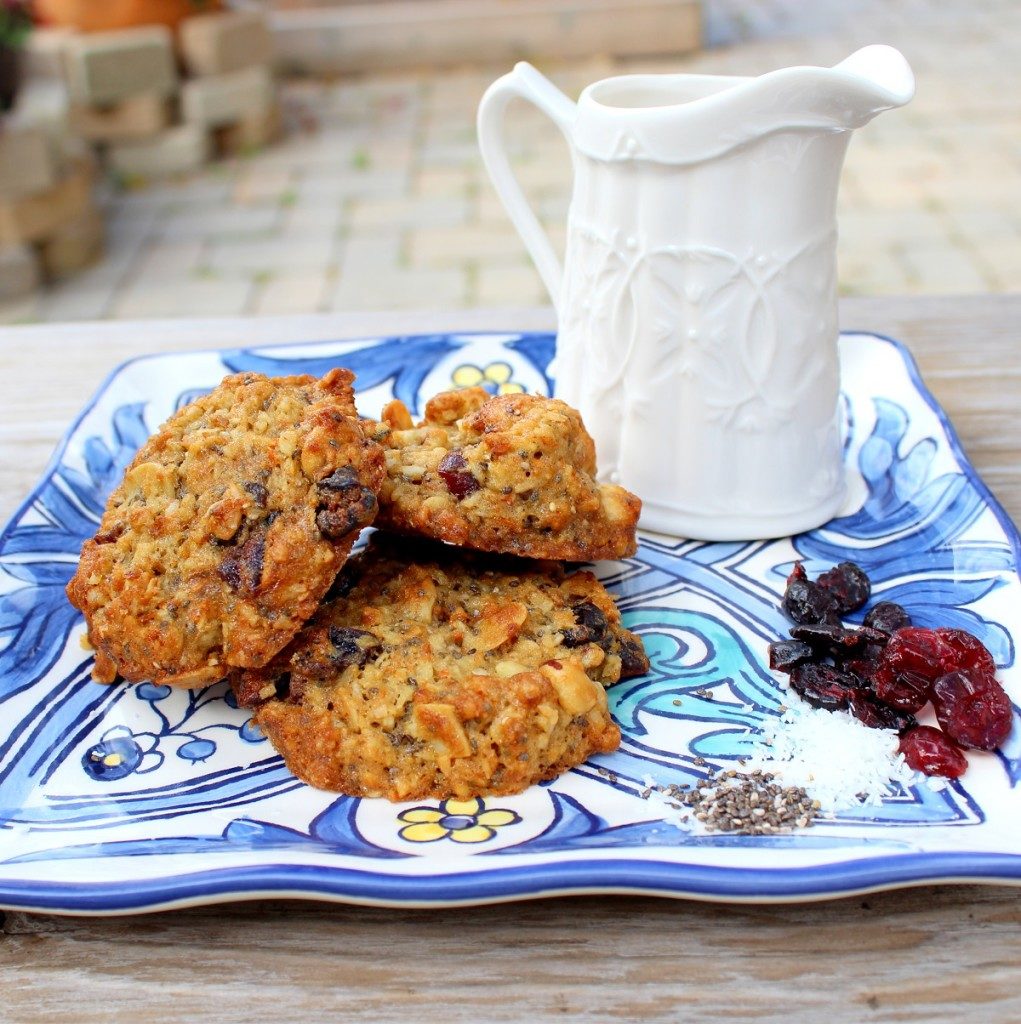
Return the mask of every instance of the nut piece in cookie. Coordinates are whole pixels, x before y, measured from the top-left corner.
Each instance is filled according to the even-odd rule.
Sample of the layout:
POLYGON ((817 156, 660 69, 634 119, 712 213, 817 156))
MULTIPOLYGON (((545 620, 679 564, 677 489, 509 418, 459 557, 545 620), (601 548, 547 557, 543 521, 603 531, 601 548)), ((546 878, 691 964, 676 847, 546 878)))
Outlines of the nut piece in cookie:
POLYGON ((425 542, 401 541, 378 534, 344 567, 329 598, 291 644, 263 669, 233 673, 230 680, 240 704, 254 709, 253 718, 297 776, 315 787, 360 796, 383 796, 393 800, 515 793, 538 781, 554 778, 593 754, 615 750, 621 736, 608 711, 605 686, 646 671, 649 665, 639 638, 623 628, 611 597, 589 571, 566 575, 558 565, 475 554, 425 542))
POLYGON ((366 438, 354 407, 351 372, 336 368, 320 380, 310 376, 270 378, 251 372, 228 377, 213 391, 181 408, 143 445, 110 498, 97 534, 83 545, 79 567, 66 589, 71 603, 85 613, 90 641, 97 651, 93 678, 108 683, 118 674, 132 682, 148 679, 171 685, 198 686, 224 677, 230 668, 262 666, 288 642, 313 613, 347 557, 360 529, 374 520, 385 465, 381 446, 366 438))
POLYGON ((379 527, 482 550, 538 558, 583 561, 624 557, 634 553, 641 500, 620 486, 596 483, 595 447, 577 412, 561 401, 535 395, 513 394, 492 397, 480 387, 442 393, 427 403, 424 421, 414 427, 408 410, 399 400, 388 404, 373 434, 386 447, 387 478, 380 493, 379 527))

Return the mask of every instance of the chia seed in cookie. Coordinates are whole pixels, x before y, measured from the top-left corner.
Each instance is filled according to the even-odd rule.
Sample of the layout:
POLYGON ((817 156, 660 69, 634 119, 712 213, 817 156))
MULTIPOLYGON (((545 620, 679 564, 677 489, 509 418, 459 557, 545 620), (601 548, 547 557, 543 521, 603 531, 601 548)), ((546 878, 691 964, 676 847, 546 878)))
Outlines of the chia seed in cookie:
POLYGON ((215 390, 181 408, 143 445, 110 498, 97 534, 83 545, 79 568, 66 589, 71 603, 85 613, 90 641, 96 649, 95 679, 110 683, 118 674, 128 680, 197 687, 224 677, 231 668, 253 668, 263 665, 294 637, 332 584, 360 530, 374 520, 384 469, 383 449, 365 436, 354 407, 351 372, 336 368, 320 380, 310 376, 271 378, 250 372, 227 377, 215 390))
POLYGON ((292 643, 265 668, 232 674, 231 681, 240 704, 254 709, 253 718, 297 776, 315 787, 360 796, 383 796, 395 801, 515 793, 538 781, 554 778, 593 754, 615 750, 621 735, 608 710, 604 687, 649 669, 640 639, 623 628, 612 598, 589 571, 566 575, 560 565, 473 554, 426 542, 401 541, 376 533, 365 550, 353 556, 340 575, 332 595, 292 643))
POLYGON ((621 486, 597 483, 594 445, 577 412, 559 400, 533 395, 515 394, 493 397, 478 387, 440 394, 427 403, 424 420, 415 426, 406 407, 399 400, 388 404, 373 435, 386 447, 387 476, 380 493, 379 527, 481 550, 537 558, 582 561, 620 558, 634 554, 641 501, 621 486))

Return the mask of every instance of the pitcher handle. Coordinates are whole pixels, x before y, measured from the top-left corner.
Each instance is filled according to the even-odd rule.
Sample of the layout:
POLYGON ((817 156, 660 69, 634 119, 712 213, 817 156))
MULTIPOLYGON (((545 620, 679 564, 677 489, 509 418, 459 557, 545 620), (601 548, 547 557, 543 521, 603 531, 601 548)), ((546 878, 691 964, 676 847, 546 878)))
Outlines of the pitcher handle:
POLYGON ((550 295, 554 307, 558 308, 562 274, 562 266, 547 235, 530 206, 510 166, 503 140, 503 123, 506 106, 515 97, 529 101, 552 119, 570 145, 576 107, 574 103, 528 62, 518 62, 512 71, 494 82, 485 93, 478 108, 477 127, 481 155, 492 182, 512 222, 517 229, 550 295))

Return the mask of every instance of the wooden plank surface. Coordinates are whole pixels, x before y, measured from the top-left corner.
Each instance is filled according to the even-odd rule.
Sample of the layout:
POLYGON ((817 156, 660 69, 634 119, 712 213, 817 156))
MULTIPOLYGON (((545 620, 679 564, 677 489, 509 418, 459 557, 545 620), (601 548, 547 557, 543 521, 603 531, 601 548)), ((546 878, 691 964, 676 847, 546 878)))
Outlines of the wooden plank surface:
MULTIPOLYGON (((456 910, 396 911, 296 902, 259 902, 117 919, 91 919, 8 913, 0 924, 0 1022, 68 1021, 136 1024, 141 1016, 161 1021, 534 1021, 804 1021, 849 1024, 862 1021, 1015 1022, 1021 1019, 1021 891, 1003 888, 929 887, 801 906, 748 907, 620 897, 589 897, 456 910)), ((138 352, 416 330, 536 327, 550 323, 548 310, 480 314, 290 319, 286 321, 17 328, 0 332, 0 389, 7 411, 1 422, 3 515, 7 515, 35 480, 63 428, 115 362, 138 352)), ((968 453, 1015 519, 1021 518, 1021 444, 1017 432, 1021 387, 1021 296, 966 299, 855 299, 842 307, 842 324, 898 336, 913 348, 932 391, 952 416, 968 453)))

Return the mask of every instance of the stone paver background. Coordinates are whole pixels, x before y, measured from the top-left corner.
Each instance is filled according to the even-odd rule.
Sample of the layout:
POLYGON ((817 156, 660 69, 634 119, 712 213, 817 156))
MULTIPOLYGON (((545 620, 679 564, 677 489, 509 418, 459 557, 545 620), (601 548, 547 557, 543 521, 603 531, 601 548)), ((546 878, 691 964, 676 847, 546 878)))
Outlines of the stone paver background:
MULTIPOLYGON (((108 195, 109 250, 103 263, 30 299, 0 307, 0 322, 261 314, 367 309, 430 309, 511 306, 547 302, 541 283, 484 174, 475 143, 474 114, 485 85, 507 69, 495 66, 454 72, 390 75, 286 84, 286 140, 262 153, 214 165, 197 177, 108 195)), ((797 63, 832 64, 870 42, 888 42, 903 50, 917 74, 917 99, 904 110, 887 113, 857 133, 851 144, 840 194, 840 282, 847 294, 1021 291, 1021 3, 1004 0, 706 0, 706 50, 696 55, 671 59, 543 63, 542 70, 572 96, 594 79, 621 72, 678 70, 753 74, 797 63)), ((507 118, 518 174, 557 246, 561 246, 571 178, 567 151, 554 126, 524 103, 507 118)))

